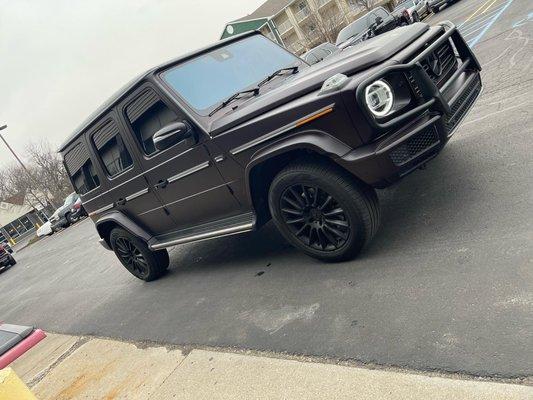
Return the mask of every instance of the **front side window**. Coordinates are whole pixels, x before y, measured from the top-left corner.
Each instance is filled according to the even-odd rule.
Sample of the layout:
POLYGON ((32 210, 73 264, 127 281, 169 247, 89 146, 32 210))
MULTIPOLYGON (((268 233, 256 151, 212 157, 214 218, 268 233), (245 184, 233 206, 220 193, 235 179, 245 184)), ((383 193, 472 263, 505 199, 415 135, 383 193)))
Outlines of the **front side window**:
POLYGON ((126 108, 126 114, 137 141, 147 155, 151 155, 157 152, 153 140, 154 134, 163 127, 179 119, 178 115, 172 110, 151 90, 147 90, 140 95, 126 108))
POLYGON ((119 174, 133 165, 133 162, 131 156, 126 147, 114 121, 110 121, 103 127, 98 130, 93 136, 93 141, 107 173, 111 178, 119 174))
POLYGON ((211 51, 205 54, 171 68, 162 73, 163 80, 192 108, 201 115, 206 115, 224 100, 235 93, 250 88, 278 69, 300 64, 301 62, 297 57, 261 35, 254 35, 211 51))

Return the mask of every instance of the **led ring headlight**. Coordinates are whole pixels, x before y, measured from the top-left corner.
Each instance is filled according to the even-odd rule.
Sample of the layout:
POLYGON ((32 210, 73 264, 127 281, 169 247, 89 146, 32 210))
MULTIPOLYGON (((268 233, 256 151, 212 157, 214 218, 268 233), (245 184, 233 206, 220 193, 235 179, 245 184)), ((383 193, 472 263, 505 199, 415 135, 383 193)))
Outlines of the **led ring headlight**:
POLYGON ((378 80, 366 87, 365 92, 365 98, 367 105, 370 110, 375 116, 382 117, 387 115, 391 110, 393 106, 394 100, 394 96, 391 88, 388 83, 382 80, 378 80))

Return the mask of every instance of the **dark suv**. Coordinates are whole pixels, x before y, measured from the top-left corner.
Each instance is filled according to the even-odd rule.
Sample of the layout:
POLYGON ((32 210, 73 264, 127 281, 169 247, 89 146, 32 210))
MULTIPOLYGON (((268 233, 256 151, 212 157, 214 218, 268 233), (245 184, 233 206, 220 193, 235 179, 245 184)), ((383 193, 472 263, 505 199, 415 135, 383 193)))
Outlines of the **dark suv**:
POLYGON ((6 247, 4 247, 4 245, 0 243, 0 271, 2 271, 7 268, 16 264, 16 262, 14 258, 10 253, 6 247))
POLYGON ((455 27, 447 21, 435 26, 417 23, 378 36, 312 66, 256 32, 238 35, 154 68, 129 83, 82 124, 60 148, 67 171, 106 248, 113 250, 126 268, 138 278, 149 281, 163 274, 169 263, 166 247, 250 231, 273 219, 285 239, 308 255, 327 261, 348 260, 356 255, 377 231, 381 216, 375 188, 384 188, 428 162, 440 152, 476 100, 482 88, 479 63, 455 27))

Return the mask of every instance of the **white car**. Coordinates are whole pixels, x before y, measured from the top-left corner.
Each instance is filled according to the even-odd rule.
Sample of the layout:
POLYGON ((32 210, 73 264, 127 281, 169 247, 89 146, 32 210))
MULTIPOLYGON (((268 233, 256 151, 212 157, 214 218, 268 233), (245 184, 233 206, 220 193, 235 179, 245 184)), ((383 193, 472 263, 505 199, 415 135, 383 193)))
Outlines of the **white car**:
POLYGON ((47 236, 52 234, 53 233, 50 221, 48 221, 42 225, 36 232, 38 237, 47 236))

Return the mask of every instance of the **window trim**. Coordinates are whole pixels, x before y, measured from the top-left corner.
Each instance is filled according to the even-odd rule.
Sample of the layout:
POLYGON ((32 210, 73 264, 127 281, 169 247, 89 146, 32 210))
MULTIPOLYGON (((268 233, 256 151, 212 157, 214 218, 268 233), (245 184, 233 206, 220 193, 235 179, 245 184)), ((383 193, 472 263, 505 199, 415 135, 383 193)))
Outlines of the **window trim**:
MULTIPOLYGON (((135 144, 134 144, 140 154, 146 161, 151 160, 161 154, 163 154, 177 146, 179 142, 163 150, 158 150, 151 154, 147 154, 138 139, 131 122, 127 114, 127 108, 145 92, 151 90, 167 108, 176 113, 176 107, 187 117, 189 117, 188 113, 184 112, 182 107, 175 105, 163 96, 149 83, 145 83, 144 85, 140 85, 126 100, 119 105, 119 113, 135 144)), ((195 122, 187 121, 195 127, 199 124, 193 120, 195 122)))
POLYGON ((125 136, 121 130, 121 126, 115 119, 113 116, 108 116, 108 117, 101 119, 99 123, 90 131, 87 138, 92 149, 93 150, 97 160, 108 181, 113 181, 120 177, 131 170, 135 169, 135 160, 130 150, 127 145, 127 140, 125 140, 125 136), (98 132, 101 128, 102 129, 108 122, 115 123, 118 130, 118 134, 121 138, 132 161, 131 165, 117 174, 111 176, 94 142, 94 137, 98 132))

